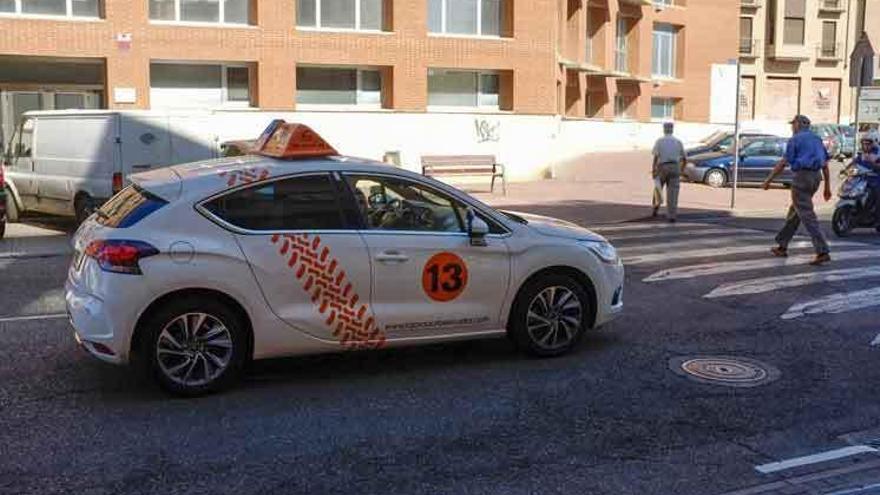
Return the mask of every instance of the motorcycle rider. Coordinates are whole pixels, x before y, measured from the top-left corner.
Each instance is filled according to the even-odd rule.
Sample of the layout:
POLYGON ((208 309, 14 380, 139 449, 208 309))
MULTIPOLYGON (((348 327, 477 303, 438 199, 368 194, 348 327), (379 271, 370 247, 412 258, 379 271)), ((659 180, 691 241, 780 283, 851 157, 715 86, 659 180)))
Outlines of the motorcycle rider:
MULTIPOLYGON (((873 130, 862 137, 861 142, 861 149, 853 161, 853 165, 858 165, 873 171, 877 174, 880 174, 880 132, 873 130)), ((871 191, 875 225, 880 229, 880 176, 868 177, 868 185, 871 191)))

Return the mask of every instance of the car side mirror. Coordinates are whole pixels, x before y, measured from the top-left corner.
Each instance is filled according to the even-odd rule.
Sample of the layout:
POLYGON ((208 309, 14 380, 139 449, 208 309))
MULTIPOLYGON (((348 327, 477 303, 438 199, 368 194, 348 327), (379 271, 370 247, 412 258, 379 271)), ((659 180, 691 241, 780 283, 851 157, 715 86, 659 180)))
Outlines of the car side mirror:
POLYGON ((469 212, 468 233, 471 245, 480 247, 487 246, 486 236, 489 232, 489 227, 486 222, 471 212, 469 212))

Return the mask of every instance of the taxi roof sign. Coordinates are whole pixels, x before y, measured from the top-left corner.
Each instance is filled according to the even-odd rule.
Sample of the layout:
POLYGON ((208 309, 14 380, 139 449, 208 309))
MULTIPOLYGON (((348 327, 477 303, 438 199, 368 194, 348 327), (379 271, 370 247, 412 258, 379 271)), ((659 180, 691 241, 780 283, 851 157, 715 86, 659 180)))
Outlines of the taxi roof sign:
POLYGON ((306 125, 294 123, 287 123, 282 120, 273 120, 259 138, 254 147, 256 154, 277 158, 288 159, 338 155, 338 152, 319 135, 306 125))

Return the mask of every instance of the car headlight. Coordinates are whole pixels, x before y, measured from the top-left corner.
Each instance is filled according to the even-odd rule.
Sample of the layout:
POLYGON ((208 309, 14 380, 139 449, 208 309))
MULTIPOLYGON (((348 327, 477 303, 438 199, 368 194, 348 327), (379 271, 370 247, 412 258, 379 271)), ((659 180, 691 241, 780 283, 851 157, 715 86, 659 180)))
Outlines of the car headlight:
POLYGON ((617 264, 620 260, 616 250, 610 243, 603 241, 581 241, 580 244, 588 249, 604 262, 610 264, 617 264))

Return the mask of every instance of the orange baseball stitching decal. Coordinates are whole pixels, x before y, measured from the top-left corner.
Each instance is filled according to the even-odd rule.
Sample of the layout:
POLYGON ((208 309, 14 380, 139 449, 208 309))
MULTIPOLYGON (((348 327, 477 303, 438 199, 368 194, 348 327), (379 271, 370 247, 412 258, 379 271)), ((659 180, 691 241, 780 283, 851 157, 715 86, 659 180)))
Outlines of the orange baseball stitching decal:
POLYGON ((253 167, 220 172, 218 175, 223 178, 227 178, 227 184, 230 188, 236 185, 247 184, 263 180, 269 177, 270 174, 267 168, 253 167))
POLYGON ((272 236, 272 244, 280 243, 279 256, 288 257, 288 266, 302 284, 302 289, 311 294, 311 300, 321 315, 326 315, 325 324, 332 329, 334 334, 343 346, 352 349, 375 349, 383 346, 386 340, 385 335, 375 322, 368 305, 360 302, 360 298, 343 270, 337 271, 339 265, 338 260, 331 256, 329 247, 322 245, 320 237, 307 234, 283 235, 277 234, 272 236))
MULTIPOLYGON (((336 258, 331 256, 330 248, 322 245, 320 237, 306 234, 276 234, 271 237, 272 244, 280 244, 279 255, 288 259, 287 266, 301 283, 304 291, 310 294, 312 302, 319 313, 326 316, 324 322, 333 332, 343 346, 349 349, 374 349, 383 347, 386 342, 385 334, 376 323, 368 305, 360 302, 360 298, 336 258)), ((227 185, 231 187, 263 180, 269 177, 269 170, 264 168, 250 168, 246 169, 220 172, 219 177, 228 178, 227 185)))

